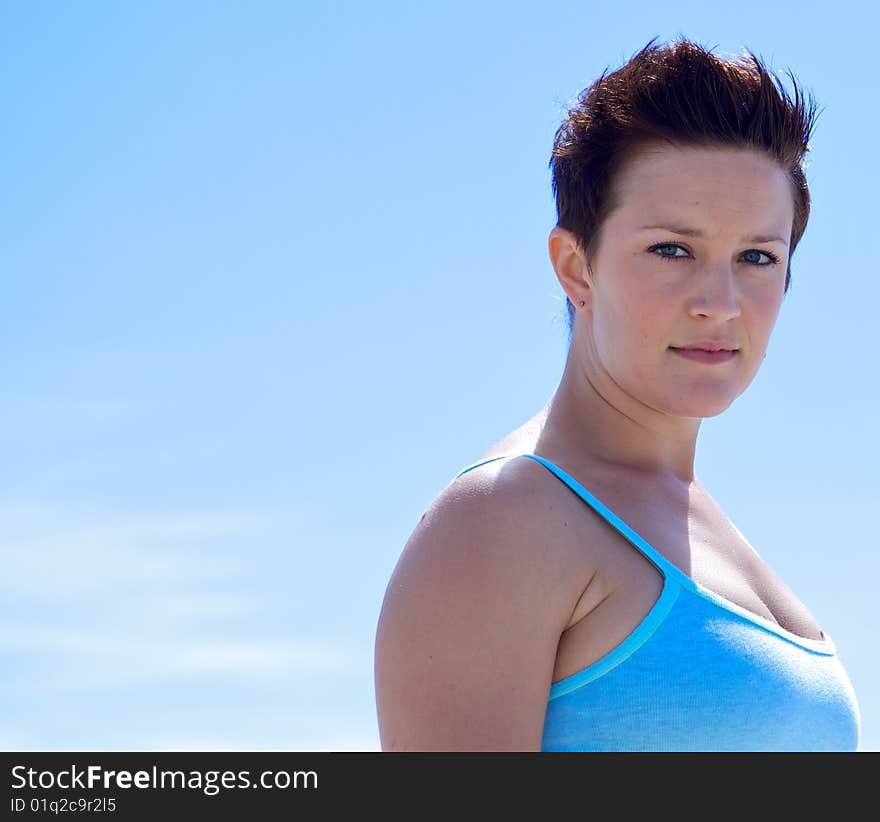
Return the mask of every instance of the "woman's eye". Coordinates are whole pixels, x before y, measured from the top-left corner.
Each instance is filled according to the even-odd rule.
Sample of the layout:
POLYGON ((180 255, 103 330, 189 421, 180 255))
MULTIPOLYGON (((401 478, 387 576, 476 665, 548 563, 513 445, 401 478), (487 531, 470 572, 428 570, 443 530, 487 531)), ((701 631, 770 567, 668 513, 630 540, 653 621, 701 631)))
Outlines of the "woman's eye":
POLYGON ((769 262, 761 262, 754 260, 755 263, 759 265, 769 265, 778 262, 778 258, 772 253, 755 249, 745 252, 745 254, 752 255, 763 255, 768 258, 769 262))
MULTIPOLYGON (((653 252, 664 249, 676 249, 684 252, 684 256, 687 256, 687 252, 683 247, 676 244, 663 243, 651 247, 649 250, 653 252)), ((666 259, 674 259, 680 256, 676 254, 661 254, 657 255, 666 259)))

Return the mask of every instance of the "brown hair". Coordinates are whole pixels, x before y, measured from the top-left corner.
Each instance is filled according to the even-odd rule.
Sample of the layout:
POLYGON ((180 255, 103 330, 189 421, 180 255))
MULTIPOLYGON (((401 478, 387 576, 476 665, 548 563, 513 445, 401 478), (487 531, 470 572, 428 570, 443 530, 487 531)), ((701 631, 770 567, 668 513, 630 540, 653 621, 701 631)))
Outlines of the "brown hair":
MULTIPOLYGON (((556 133, 550 163, 558 226, 573 231, 589 265, 594 256, 603 222, 615 208, 613 182, 624 163, 648 143, 664 141, 679 146, 720 146, 751 147, 764 151, 788 173, 794 197, 794 213, 784 294, 788 291, 791 278, 791 257, 805 230, 810 212, 810 196, 804 169, 804 158, 809 149, 809 140, 818 114, 811 94, 806 101, 792 73, 788 72, 794 85, 794 102, 781 83, 748 48, 746 58, 729 60, 718 57, 697 43, 681 38, 662 48, 654 45, 654 37, 622 67, 606 76, 607 70, 580 94, 556 133)), ((567 299, 569 346, 575 311, 567 299)))

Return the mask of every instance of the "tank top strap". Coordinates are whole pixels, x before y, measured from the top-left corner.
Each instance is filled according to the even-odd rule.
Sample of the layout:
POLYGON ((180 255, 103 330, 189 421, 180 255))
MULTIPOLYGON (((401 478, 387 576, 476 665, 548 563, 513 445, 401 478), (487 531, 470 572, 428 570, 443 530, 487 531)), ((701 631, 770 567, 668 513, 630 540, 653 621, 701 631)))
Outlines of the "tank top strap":
POLYGON ((542 464, 567 485, 582 499, 608 522, 661 571, 667 582, 689 582, 686 575, 652 546, 640 535, 573 477, 550 461, 537 455, 531 454, 521 454, 542 464))
POLYGON ((486 459, 472 464, 466 467, 453 477, 451 481, 453 481, 464 474, 480 466, 502 459, 507 459, 518 456, 529 456, 526 454, 510 454, 486 459))
POLYGON ((573 491, 621 534, 662 572, 667 581, 683 582, 688 589, 692 587, 691 580, 670 561, 666 558, 615 513, 591 493, 572 476, 547 459, 530 453, 497 456, 471 464, 459 472, 452 481, 472 470, 486 464, 499 460, 517 457, 525 457, 542 464, 573 491))

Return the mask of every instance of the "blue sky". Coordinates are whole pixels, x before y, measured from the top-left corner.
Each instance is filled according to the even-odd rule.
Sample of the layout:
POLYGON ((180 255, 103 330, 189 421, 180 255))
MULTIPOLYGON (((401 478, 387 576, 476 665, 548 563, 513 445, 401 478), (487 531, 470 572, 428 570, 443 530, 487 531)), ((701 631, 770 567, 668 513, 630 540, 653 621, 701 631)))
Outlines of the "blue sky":
POLYGON ((730 57, 749 47, 787 82, 787 67, 822 105, 807 169, 814 207, 764 366, 749 389, 723 414, 702 423, 696 473, 739 529, 831 634, 860 698, 863 749, 880 749, 880 621, 875 605, 880 563, 872 515, 878 505, 878 369, 872 354, 880 294, 873 251, 878 115, 874 100, 876 9, 845 2, 821 21, 785 4, 647 3, 630 4, 538 3, 1 3, 0 8, 0 149, 0 265, 2 269, 0 480, 0 748, 16 750, 378 750, 371 654, 382 596, 401 549, 424 509, 454 475, 544 405, 561 378, 566 342, 562 294, 546 255, 546 236, 555 221, 546 162, 567 102, 607 67, 616 68, 655 35, 663 43, 683 34, 730 57))

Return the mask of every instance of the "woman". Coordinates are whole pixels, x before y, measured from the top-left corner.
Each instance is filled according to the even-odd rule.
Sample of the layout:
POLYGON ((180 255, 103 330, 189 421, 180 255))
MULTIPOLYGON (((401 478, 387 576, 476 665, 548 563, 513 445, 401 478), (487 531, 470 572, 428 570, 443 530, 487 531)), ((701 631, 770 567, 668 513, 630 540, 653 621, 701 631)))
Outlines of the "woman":
POLYGON ((586 88, 556 135, 551 162, 558 221, 547 242, 552 266, 569 302, 569 352, 561 382, 545 408, 455 477, 426 511, 406 544, 386 591, 376 635, 375 681, 382 750, 856 750, 860 718, 855 694, 830 637, 743 537, 693 473, 700 419, 719 415, 749 386, 760 366, 789 283, 791 256, 806 227, 811 202, 802 166, 816 112, 797 93, 793 102, 750 51, 750 62, 723 60, 684 38, 663 49, 649 43, 623 67, 586 88))

